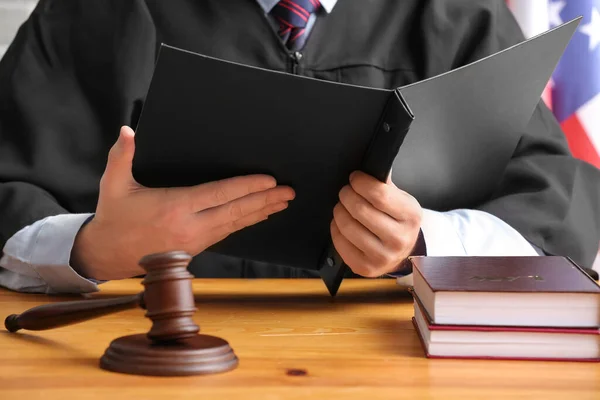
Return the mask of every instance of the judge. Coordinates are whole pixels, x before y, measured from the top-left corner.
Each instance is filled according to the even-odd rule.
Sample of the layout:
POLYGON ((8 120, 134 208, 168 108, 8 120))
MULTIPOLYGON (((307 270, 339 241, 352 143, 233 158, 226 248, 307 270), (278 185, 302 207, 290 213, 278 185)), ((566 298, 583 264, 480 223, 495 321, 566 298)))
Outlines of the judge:
MULTIPOLYGON (((285 210, 295 192, 267 176, 238 177, 189 188, 147 189, 135 182, 130 171, 135 151, 135 127, 148 89, 160 42, 226 60, 320 79, 391 89, 446 72, 525 40, 504 1, 412 0, 227 0, 118 1, 42 0, 24 24, 0 64, 0 285, 19 291, 48 293, 97 291, 99 281, 131 277, 143 273, 135 263, 144 254, 175 249, 186 250, 195 256, 190 269, 198 277, 312 277, 315 272, 225 257, 203 251, 233 232, 285 210)), ((410 254, 445 255, 566 255, 586 268, 592 264, 600 239, 600 174, 593 166, 572 158, 559 125, 541 101, 493 193, 480 204, 464 204, 458 209, 429 209, 392 182, 382 183, 360 171, 353 174, 341 192, 331 223, 331 236, 339 254, 357 276, 371 277, 402 272, 403 263, 410 254)))

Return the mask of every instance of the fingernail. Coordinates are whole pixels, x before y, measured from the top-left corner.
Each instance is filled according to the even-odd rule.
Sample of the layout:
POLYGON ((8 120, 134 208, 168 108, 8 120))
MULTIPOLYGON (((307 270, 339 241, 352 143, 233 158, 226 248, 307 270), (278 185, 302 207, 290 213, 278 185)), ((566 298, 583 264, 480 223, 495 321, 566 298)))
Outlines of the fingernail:
POLYGON ((136 134, 135 133, 132 129, 127 126, 122 126, 120 131, 123 136, 132 137, 136 134))
POLYGON ((350 181, 351 180, 356 176, 357 172, 355 171, 351 173, 349 177, 350 181))
POLYGON ((277 186, 277 182, 275 178, 273 177, 268 177, 268 178, 265 183, 265 187, 268 188, 273 188, 277 186))

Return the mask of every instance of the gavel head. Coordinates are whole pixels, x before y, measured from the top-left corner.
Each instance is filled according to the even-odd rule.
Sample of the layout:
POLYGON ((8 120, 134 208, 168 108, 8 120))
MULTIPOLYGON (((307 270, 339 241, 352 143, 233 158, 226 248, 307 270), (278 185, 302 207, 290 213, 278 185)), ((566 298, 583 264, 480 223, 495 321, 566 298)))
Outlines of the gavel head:
POLYGON ((142 282, 145 288, 144 295, 144 301, 147 312, 145 316, 152 320, 153 324, 146 336, 151 340, 157 342, 169 342, 194 336, 199 332, 199 328, 193 321, 192 317, 196 310, 191 281, 194 277, 186 270, 192 258, 189 254, 181 251, 174 251, 166 253, 153 254, 146 256, 139 261, 140 266, 146 270, 147 274, 142 282))

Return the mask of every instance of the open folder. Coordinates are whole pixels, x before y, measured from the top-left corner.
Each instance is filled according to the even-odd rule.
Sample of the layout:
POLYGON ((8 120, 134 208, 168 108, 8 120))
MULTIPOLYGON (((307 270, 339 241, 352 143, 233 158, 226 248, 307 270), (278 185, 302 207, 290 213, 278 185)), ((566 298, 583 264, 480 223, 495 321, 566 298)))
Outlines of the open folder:
POLYGON ((152 80, 136 131, 136 153, 132 170, 138 183, 151 187, 189 186, 240 175, 264 173, 274 176, 280 184, 291 185, 297 194, 287 210, 271 216, 268 220, 235 233, 207 250, 231 256, 320 271, 330 292, 335 295, 346 268, 330 242, 330 225, 340 189, 347 184, 351 171, 361 170, 384 182, 393 166, 393 180, 399 187, 415 196, 424 207, 433 208, 451 198, 457 205, 473 203, 489 194, 507 164, 560 57, 579 23, 577 19, 498 53, 447 73, 394 90, 384 90, 325 81, 233 63, 162 45, 152 80))

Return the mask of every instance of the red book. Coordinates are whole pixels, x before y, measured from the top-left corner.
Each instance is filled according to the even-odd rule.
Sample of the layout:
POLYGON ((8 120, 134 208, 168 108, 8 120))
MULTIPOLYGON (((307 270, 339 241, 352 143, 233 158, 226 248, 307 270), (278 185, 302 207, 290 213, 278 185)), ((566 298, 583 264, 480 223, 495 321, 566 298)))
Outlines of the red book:
POLYGON ((598 329, 566 328, 506 327, 461 326, 439 325, 433 324, 426 313, 420 308, 418 299, 415 295, 415 314, 413 322, 427 357, 432 358, 496 359, 560 361, 600 361, 600 335, 598 329))
POLYGON ((415 257, 411 259, 413 266, 413 288, 434 325, 512 326, 545 327, 597 328, 600 324, 600 286, 570 259, 562 257, 415 257))

